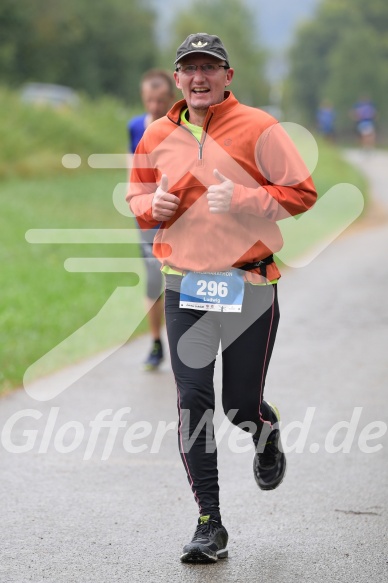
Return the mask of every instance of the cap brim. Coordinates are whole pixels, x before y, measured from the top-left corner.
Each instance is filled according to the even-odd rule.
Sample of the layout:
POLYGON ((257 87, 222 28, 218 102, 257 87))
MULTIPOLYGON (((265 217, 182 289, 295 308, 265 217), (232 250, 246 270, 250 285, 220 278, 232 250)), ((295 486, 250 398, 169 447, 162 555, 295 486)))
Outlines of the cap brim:
POLYGON ((219 60, 225 60, 229 66, 228 60, 211 51, 207 51, 202 49, 194 49, 196 50, 189 51, 174 61, 174 64, 176 64, 182 59, 187 56, 191 54, 198 53, 211 55, 219 60))

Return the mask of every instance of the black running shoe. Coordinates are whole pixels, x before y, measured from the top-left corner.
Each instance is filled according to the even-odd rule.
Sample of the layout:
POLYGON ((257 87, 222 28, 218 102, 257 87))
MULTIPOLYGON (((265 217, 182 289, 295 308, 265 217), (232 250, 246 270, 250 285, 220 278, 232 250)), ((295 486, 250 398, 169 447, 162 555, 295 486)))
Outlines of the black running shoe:
POLYGON ((156 370, 164 359, 163 348, 160 340, 154 340, 151 351, 144 364, 144 369, 149 371, 156 370))
POLYGON ((213 519, 208 515, 202 516, 198 519, 198 525, 194 534, 192 541, 183 547, 183 553, 180 558, 182 562, 201 563, 213 563, 220 559, 228 557, 228 551, 226 548, 228 540, 228 534, 224 526, 222 525, 220 520, 213 519))
MULTIPOLYGON (((261 490, 272 490, 278 487, 282 481, 284 477, 286 469, 286 461, 285 454, 281 451, 280 430, 277 428, 270 432, 263 449, 259 447, 262 451, 257 451, 254 457, 253 464, 254 475, 256 482, 261 490)), ((280 415, 278 409, 273 405, 269 403, 268 404, 277 420, 276 426, 280 420, 280 415)))

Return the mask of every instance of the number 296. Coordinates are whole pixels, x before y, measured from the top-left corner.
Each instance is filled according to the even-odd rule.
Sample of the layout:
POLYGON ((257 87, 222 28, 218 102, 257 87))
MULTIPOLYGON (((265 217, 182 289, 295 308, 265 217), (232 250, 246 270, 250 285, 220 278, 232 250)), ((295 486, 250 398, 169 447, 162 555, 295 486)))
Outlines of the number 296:
POLYGON ((199 287, 197 295, 203 296, 207 295, 211 297, 217 296, 222 297, 226 297, 228 293, 228 286, 226 282, 219 282, 212 280, 208 281, 204 280, 200 280, 196 283, 199 287))

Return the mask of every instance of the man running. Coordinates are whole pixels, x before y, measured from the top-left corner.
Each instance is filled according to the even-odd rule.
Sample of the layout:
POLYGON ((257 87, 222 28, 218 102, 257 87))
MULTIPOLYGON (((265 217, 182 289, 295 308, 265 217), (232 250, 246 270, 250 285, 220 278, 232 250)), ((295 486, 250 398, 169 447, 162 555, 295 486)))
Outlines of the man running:
POLYGON ((181 560, 185 562, 214 562, 227 556, 228 535, 221 519, 216 447, 213 424, 214 402, 214 367, 219 345, 222 351, 222 401, 224 410, 231 422, 251 434, 256 449, 253 463, 255 480, 261 490, 272 490, 280 484, 285 474, 286 461, 280 445, 279 414, 277 408, 264 400, 264 385, 277 331, 279 312, 277 287, 280 273, 272 255, 283 247, 277 221, 307 211, 314 203, 317 197, 313 182, 294 145, 279 123, 264 111, 241 104, 227 88, 232 82, 234 72, 222 41, 216 36, 205 33, 191 34, 178 48, 175 61, 175 81, 183 96, 162 119, 158 120, 147 129, 138 147, 127 200, 141 227, 146 231, 161 222, 152 250, 162 263, 166 282, 165 299, 165 316, 172 367, 177 387, 179 448, 189 483, 199 510, 198 526, 192 539, 183 549, 181 560))

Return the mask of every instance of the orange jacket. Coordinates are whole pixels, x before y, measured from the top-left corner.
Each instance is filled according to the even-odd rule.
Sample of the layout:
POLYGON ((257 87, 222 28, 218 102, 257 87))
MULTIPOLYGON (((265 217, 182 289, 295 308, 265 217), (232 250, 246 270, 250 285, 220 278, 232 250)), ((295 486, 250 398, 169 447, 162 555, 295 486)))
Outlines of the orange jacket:
MULTIPOLYGON (((283 243, 277 220, 302 213, 313 205, 317 196, 313 182, 293 143, 278 122, 264 111, 240 104, 231 92, 226 92, 222 103, 209 107, 200 143, 181 122, 180 113, 187 106, 184 100, 177 102, 166 116, 152 123, 143 135, 135 154, 127 200, 142 229, 148 229, 158 225, 152 216, 152 198, 162 174, 168 176, 168 191, 181 199, 176 213, 169 221, 162 223, 155 237, 153 251, 163 264, 184 271, 220 271, 262 259, 280 250, 283 243), (234 183, 234 188, 230 212, 215 215, 209 212, 206 194, 208 186, 218 183, 213 174, 215 168, 234 183)), ((273 263, 267 267, 267 276, 270 281, 280 276, 277 266, 273 263)))

